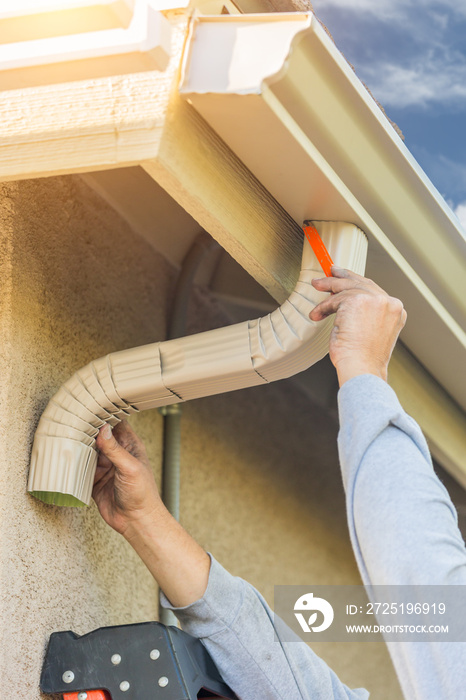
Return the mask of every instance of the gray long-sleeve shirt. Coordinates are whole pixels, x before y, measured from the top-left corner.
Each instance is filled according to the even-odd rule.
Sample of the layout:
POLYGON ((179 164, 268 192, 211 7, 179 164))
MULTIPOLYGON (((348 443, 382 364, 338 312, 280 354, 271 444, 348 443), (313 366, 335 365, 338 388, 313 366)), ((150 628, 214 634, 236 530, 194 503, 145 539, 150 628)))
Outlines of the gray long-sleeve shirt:
MULTIPOLYGON (((434 473, 427 445, 419 427, 403 410, 393 390, 382 380, 372 375, 362 375, 345 382, 339 393, 340 430, 338 444, 346 496, 350 537, 364 584, 394 585, 409 584, 466 584, 466 550, 458 528, 456 512, 446 490, 434 473)), ((365 689, 350 690, 305 643, 275 642, 273 613, 257 590, 245 581, 230 574, 213 558, 208 586, 203 598, 188 606, 174 610, 185 630, 203 641, 226 681, 241 700, 365 700, 369 694, 365 689)), ((392 643, 388 645, 405 697, 410 700, 459 700, 466 697, 466 643, 428 643, 392 643)), ((171 606, 162 593, 162 602, 167 608, 171 606)))

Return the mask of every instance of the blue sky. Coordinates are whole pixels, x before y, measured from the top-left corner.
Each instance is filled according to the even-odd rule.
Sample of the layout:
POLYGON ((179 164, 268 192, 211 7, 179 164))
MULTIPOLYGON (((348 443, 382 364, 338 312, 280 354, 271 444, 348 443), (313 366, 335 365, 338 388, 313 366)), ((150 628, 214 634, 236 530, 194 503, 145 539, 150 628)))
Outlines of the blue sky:
POLYGON ((466 0, 312 0, 315 13, 327 25, 337 45, 384 108, 391 119, 397 123, 403 132, 406 144, 434 184, 455 212, 466 231, 466 0))

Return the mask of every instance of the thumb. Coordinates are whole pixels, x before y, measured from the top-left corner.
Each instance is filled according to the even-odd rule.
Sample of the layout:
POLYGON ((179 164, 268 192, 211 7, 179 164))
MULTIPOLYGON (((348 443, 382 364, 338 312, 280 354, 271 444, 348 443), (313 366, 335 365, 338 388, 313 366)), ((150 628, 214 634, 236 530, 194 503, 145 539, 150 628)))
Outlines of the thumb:
POLYGON ((110 425, 106 424, 100 430, 96 440, 96 445, 100 452, 108 458, 120 473, 131 472, 139 465, 139 461, 132 455, 118 442, 113 433, 110 425))

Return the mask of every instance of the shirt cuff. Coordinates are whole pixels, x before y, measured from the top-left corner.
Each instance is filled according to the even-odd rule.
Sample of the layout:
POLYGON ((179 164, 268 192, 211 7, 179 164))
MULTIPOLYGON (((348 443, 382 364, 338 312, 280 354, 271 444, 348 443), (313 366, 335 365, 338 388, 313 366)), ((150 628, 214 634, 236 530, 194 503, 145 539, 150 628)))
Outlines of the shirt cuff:
POLYGON ((373 374, 363 374, 354 377, 346 381, 340 389, 338 393, 338 405, 341 420, 350 421, 354 414, 365 414, 374 415, 374 410, 377 415, 382 411, 386 416, 387 409, 391 410, 403 411, 396 394, 386 381, 373 374))
POLYGON ((174 607, 161 590, 160 593, 160 601, 163 608, 172 610, 180 622, 184 630, 196 637, 201 638, 210 636, 230 627, 236 618, 242 606, 244 595, 244 581, 238 577, 234 577, 221 566, 212 555, 208 552, 211 562, 208 583, 205 593, 201 598, 187 606, 181 607, 174 607))

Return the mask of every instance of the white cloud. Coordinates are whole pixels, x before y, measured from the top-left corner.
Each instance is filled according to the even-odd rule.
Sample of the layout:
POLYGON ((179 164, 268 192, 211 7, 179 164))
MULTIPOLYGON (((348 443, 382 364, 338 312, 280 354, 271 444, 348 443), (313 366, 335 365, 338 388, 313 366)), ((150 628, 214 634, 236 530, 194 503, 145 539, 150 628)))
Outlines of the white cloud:
MULTIPOLYGON (((356 67, 357 74, 368 86, 376 98, 387 108, 393 107, 400 108, 414 106, 426 107, 440 104, 463 108, 466 103, 466 53, 463 48, 464 24, 466 17, 466 2, 461 0, 313 0, 317 15, 332 8, 331 18, 343 38, 345 29, 343 10, 354 13, 356 22, 353 31, 360 31, 363 38, 361 47, 357 46, 355 36, 347 40, 352 52, 351 61, 356 67)), ((328 21, 330 32, 333 25, 328 21)))
POLYGON ((319 4, 326 8, 331 7, 336 7, 356 12, 364 12, 374 14, 380 18, 385 17, 395 16, 399 14, 398 6, 405 4, 402 0, 395 1, 387 0, 323 0, 312 3, 318 15, 319 8, 319 4))
POLYGON ((432 152, 426 145, 422 146, 417 145, 413 150, 413 155, 438 191, 440 195, 444 198, 452 211, 466 203, 466 163, 447 157, 444 155, 436 152, 432 152))
POLYGON ((401 109, 409 107, 412 119, 422 110, 437 120, 427 121, 417 138, 414 128, 410 136, 410 145, 416 157, 441 194, 448 199, 466 233, 466 164, 460 162, 464 155, 464 136, 459 126, 460 119, 466 108, 466 45, 464 41, 466 26, 466 0, 312 0, 317 16, 322 10, 323 19, 333 34, 339 47, 355 67, 357 75, 369 88, 374 96, 389 112, 396 108, 398 121, 403 129, 401 109), (455 161, 441 154, 443 144, 454 155, 455 161), (449 113, 454 117, 443 125, 442 116, 449 113), (437 139, 436 129, 443 130, 437 139), (451 124, 451 133, 445 132, 451 124))
MULTIPOLYGON (((466 3, 454 0, 385 0, 315 0, 315 9, 333 7, 359 13, 359 19, 369 20, 370 24, 363 24, 368 35, 363 61, 355 61, 358 75, 370 88, 376 98, 386 107, 426 106, 434 103, 464 104, 466 100, 466 55, 461 50, 461 32, 454 33, 455 21, 459 14, 466 16, 466 3), (372 28, 378 43, 371 45, 372 28)), ((335 23, 340 20, 335 11, 335 23)))
POLYGON ((466 100, 466 60, 462 57, 458 57, 456 61, 446 51, 443 56, 436 56, 426 55, 413 57, 406 66, 381 61, 369 66, 364 66, 359 72, 362 79, 369 84, 377 99, 385 106, 407 107, 413 105, 426 105, 430 103, 460 102, 466 100))
POLYGON ((317 10, 319 5, 327 7, 336 7, 357 12, 363 11, 381 17, 401 17, 411 10, 422 11, 431 11, 438 15, 442 15, 442 10, 446 10, 458 15, 466 16, 466 6, 459 0, 316 0, 314 4, 317 10))

